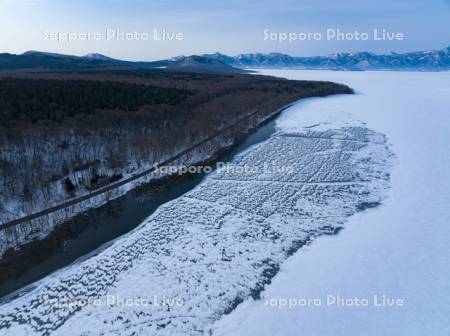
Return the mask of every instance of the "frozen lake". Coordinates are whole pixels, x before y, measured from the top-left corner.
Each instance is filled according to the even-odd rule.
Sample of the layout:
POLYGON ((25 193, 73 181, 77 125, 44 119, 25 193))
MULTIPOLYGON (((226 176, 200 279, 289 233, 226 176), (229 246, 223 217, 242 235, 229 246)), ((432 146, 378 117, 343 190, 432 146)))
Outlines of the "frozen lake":
POLYGON ((392 172, 389 196, 382 206, 353 216, 339 235, 319 238, 306 248, 301 249, 282 266, 280 271, 262 294, 267 300, 248 300, 213 326, 214 335, 377 335, 434 335, 445 336, 450 334, 450 247, 450 73, 392 72, 283 71, 262 71, 267 74, 294 79, 329 80, 350 85, 359 95, 309 100, 288 111, 277 122, 280 127, 289 127, 293 116, 312 122, 346 124, 358 121, 365 123, 370 129, 385 134, 397 159, 392 172), (356 306, 356 299, 367 299, 368 307, 356 306), (341 305, 332 302, 339 297, 351 299, 341 305), (304 299, 319 299, 321 304, 305 304, 304 299), (283 305, 287 299, 291 299, 291 309, 283 305), (395 301, 385 300, 382 307, 376 305, 383 302, 383 295, 395 301))
POLYGON ((266 140, 248 148, 233 158, 232 165, 216 170, 189 192, 163 205, 133 231, 119 238, 104 250, 57 272, 37 283, 26 293, 0 304, 0 335, 174 335, 200 335, 211 332, 217 335, 448 335, 450 308, 449 210, 450 188, 448 128, 450 124, 449 102, 450 79, 447 73, 294 71, 268 71, 264 73, 291 78, 328 80, 350 84, 358 94, 305 100, 284 111, 276 121, 277 131, 266 140), (289 308, 284 305, 288 300, 296 305, 289 308))

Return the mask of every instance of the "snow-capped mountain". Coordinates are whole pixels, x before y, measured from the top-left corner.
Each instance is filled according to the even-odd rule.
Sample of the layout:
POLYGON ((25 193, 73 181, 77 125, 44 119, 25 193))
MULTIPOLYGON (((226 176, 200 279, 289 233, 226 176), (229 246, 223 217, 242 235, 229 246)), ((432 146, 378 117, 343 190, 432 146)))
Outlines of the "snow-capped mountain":
POLYGON ((96 60, 113 61, 117 60, 116 59, 106 56, 102 54, 96 53, 90 53, 83 56, 82 57, 84 58, 96 60))
POLYGON ((201 56, 191 55, 193 56, 182 56, 176 57, 172 59, 168 62, 167 67, 177 69, 192 69, 213 71, 222 72, 232 72, 239 73, 244 71, 240 69, 233 67, 226 63, 218 59, 201 56))
POLYGON ((304 57, 296 57, 285 54, 277 53, 264 54, 258 53, 240 54, 234 57, 229 56, 218 53, 212 54, 207 54, 203 56, 215 59, 232 66, 247 68, 290 68, 313 69, 357 70, 376 69, 380 70, 384 69, 391 70, 450 70, 450 46, 441 50, 412 52, 401 54, 393 52, 389 54, 381 55, 367 52, 345 53, 339 53, 326 56, 304 57))

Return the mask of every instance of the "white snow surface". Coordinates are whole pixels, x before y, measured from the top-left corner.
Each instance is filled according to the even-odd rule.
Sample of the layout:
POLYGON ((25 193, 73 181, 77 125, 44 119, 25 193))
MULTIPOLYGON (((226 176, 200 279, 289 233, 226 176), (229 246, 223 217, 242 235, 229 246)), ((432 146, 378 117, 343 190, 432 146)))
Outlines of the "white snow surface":
POLYGON ((328 80, 348 84, 357 91, 357 95, 308 100, 287 111, 277 122, 281 129, 298 129, 299 125, 351 124, 353 118, 367 124, 369 128, 386 135, 396 158, 396 163, 392 171, 390 195, 382 206, 354 215, 337 236, 323 236, 299 251, 289 259, 261 294, 262 300, 248 299, 230 314, 225 316, 212 327, 213 335, 281 335, 334 336, 345 335, 450 336, 450 92, 450 73, 402 72, 270 71, 262 73, 294 79, 328 80), (374 307, 374 295, 403 300, 404 306, 374 307), (350 299, 349 304, 338 306, 327 302, 327 297, 338 297, 350 299), (368 300, 368 307, 349 306, 356 298, 368 300), (319 305, 305 303, 306 299, 320 299, 319 305), (279 305, 290 299, 292 308, 279 305))
MULTIPOLYGON (((389 189, 389 177, 393 156, 382 133, 373 131, 350 115, 344 120, 335 117, 339 112, 333 106, 318 112, 317 117, 300 118, 302 111, 309 113, 316 100, 290 107, 281 117, 278 132, 265 141, 248 149, 233 160, 232 166, 221 169, 207 176, 201 184, 183 196, 164 205, 132 232, 118 239, 109 247, 85 260, 80 261, 42 280, 27 292, 0 304, 0 335, 201 335, 209 332, 214 322, 250 297, 257 298, 260 292, 290 255, 321 235, 333 234, 343 227, 348 218, 365 208, 373 207, 383 202, 389 189), (119 296, 128 302, 108 302, 108 298, 119 296)), ((324 101, 338 101, 346 98, 323 98, 324 101)), ((232 313, 238 322, 242 315, 232 313)), ((228 326, 232 327, 235 321, 232 317, 228 326)), ((326 267, 318 264, 319 269, 326 267)))

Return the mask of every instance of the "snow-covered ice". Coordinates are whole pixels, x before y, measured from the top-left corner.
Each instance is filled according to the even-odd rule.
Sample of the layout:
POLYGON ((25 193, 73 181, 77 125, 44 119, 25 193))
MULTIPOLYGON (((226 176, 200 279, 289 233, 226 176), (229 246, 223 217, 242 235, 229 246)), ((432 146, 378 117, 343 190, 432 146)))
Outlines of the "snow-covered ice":
POLYGON ((388 192, 390 170, 393 156, 382 133, 373 131, 364 124, 348 115, 346 120, 335 124, 326 119, 328 111, 323 109, 320 121, 311 118, 306 125, 297 115, 302 109, 294 106, 281 116, 279 130, 266 141, 250 148, 233 159, 232 164, 211 174, 197 187, 183 196, 162 206, 134 231, 116 240, 114 244, 96 255, 62 270, 42 280, 29 292, 0 305, 0 335, 197 335, 209 330, 215 321, 250 297, 256 298, 286 259, 301 247, 323 234, 332 234, 338 231, 352 214, 382 203, 388 192))
POLYGON ((359 93, 355 96, 344 96, 304 101, 283 115, 277 124, 283 128, 297 128, 294 118, 307 125, 351 124, 353 119, 366 123, 369 128, 386 135, 396 158, 396 163, 392 171, 389 197, 381 207, 354 215, 337 236, 321 237, 305 248, 301 249, 282 266, 280 271, 261 295, 265 300, 247 300, 213 326, 213 335, 281 335, 336 336, 345 335, 450 336, 450 93, 450 73, 392 72, 280 71, 263 71, 267 74, 297 79, 330 80, 350 85, 359 93), (338 307, 326 304, 327 295, 334 297, 368 299, 369 307, 338 307), (380 300, 383 296, 404 301, 404 306, 374 307, 374 295, 380 300), (321 305, 288 307, 275 305, 290 298, 293 304, 316 298, 321 299, 321 305))

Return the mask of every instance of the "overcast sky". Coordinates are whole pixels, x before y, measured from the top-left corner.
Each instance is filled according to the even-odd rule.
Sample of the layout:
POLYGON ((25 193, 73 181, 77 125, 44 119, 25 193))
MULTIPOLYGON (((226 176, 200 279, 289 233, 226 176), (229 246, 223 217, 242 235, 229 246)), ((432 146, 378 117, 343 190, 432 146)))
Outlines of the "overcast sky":
POLYGON ((0 52, 21 53, 28 50, 37 50, 80 55, 93 52, 105 54, 113 57, 134 60, 152 60, 181 55, 220 52, 233 55, 250 52, 281 52, 299 56, 324 55, 336 52, 371 51, 379 53, 393 51, 399 52, 429 49, 439 49, 450 45, 450 0, 384 0, 370 1, 342 0, 338 1, 324 0, 230 0, 226 1, 214 0, 80 0, 76 1, 56 0, 0 0, 0 52), (277 33, 321 33, 321 40, 284 42, 273 40, 277 33), (327 40, 326 35, 327 29, 349 33, 356 31, 370 35, 367 40, 327 40), (404 40, 378 41, 373 40, 373 29, 384 30, 390 33, 400 33, 405 35, 404 40), (160 39, 163 31, 182 34, 182 38, 169 41, 154 41, 155 28, 160 39), (140 33, 141 39, 123 40, 117 33, 140 33), (64 32, 75 34, 71 41, 64 40, 64 32), (264 31, 272 33, 271 38, 265 39, 264 31), (91 34, 89 41, 84 34, 91 34), (62 38, 59 42, 55 36, 62 38))

